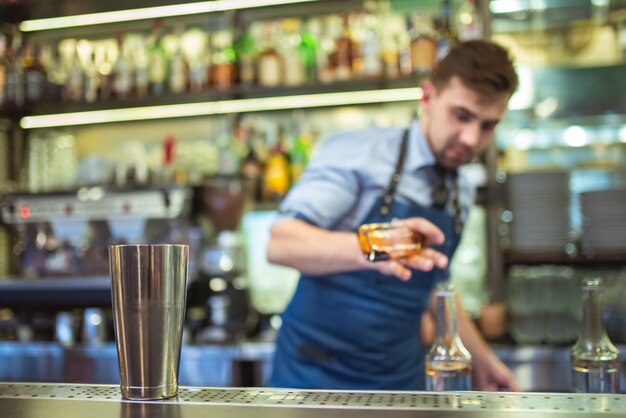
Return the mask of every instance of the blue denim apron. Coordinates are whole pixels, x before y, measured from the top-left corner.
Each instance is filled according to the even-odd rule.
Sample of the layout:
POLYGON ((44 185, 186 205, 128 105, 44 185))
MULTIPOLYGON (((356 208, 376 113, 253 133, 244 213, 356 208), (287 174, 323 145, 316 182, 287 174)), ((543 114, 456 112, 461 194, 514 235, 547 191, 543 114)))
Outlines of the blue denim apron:
MULTIPOLYGON (((404 282, 392 276, 386 276, 372 270, 361 270, 317 276, 302 275, 292 299, 282 316, 282 324, 277 340, 271 385, 275 387, 331 389, 425 390, 424 359, 426 349, 419 341, 421 317, 428 304, 430 295, 437 282, 447 279, 448 270, 434 269, 429 272, 414 270, 411 280, 404 282)), ((393 196, 402 172, 408 135, 405 131, 398 162, 385 196, 376 203, 363 223, 385 222, 411 217, 424 217, 438 226, 446 235, 446 242, 436 248, 451 257, 461 238, 454 217, 441 210, 394 201, 393 196)))

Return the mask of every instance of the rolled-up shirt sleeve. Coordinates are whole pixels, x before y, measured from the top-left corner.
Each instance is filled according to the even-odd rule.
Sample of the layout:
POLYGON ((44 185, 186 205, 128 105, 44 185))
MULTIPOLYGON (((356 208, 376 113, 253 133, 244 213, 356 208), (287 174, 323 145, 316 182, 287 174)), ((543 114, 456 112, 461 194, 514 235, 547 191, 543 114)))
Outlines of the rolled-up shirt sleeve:
POLYGON ((351 155, 350 148, 356 143, 351 138, 347 138, 342 134, 331 136, 320 145, 316 156, 310 163, 307 169, 300 179, 280 205, 281 216, 300 219, 325 229, 334 229, 340 221, 350 214, 357 202, 361 181, 358 168, 359 160, 351 155))

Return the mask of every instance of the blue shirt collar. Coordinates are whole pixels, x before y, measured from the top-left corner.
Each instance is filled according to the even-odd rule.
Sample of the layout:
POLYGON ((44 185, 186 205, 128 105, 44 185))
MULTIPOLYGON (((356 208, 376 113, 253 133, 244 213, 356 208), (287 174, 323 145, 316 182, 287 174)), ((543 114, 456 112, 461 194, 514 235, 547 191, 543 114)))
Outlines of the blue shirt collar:
POLYGON ((435 165, 436 160, 434 155, 422 130, 418 119, 415 119, 411 124, 409 128, 409 137, 408 154, 406 162, 406 169, 413 171, 416 171, 423 167, 435 165))

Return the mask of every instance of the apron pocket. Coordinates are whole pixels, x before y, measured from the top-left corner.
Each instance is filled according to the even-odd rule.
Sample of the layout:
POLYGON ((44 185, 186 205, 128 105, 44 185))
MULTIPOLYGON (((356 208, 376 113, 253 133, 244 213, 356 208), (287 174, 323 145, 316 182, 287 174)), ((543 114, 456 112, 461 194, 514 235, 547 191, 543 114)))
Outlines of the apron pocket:
POLYGON ((298 346, 298 353, 303 359, 312 361, 331 362, 336 360, 336 356, 332 353, 320 347, 306 344, 298 346))

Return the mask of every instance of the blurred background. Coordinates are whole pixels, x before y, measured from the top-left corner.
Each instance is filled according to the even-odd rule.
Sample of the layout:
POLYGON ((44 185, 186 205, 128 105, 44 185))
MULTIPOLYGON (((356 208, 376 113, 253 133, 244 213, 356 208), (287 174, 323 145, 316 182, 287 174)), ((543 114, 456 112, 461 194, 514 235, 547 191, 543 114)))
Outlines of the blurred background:
POLYGON ((319 142, 332 132, 369 126, 407 125, 417 114, 421 83, 455 42, 488 37, 510 49, 521 83, 497 132, 495 144, 481 160, 465 168, 480 192, 452 266, 453 281, 484 336, 514 371, 524 390, 568 391, 568 351, 581 329, 581 278, 593 275, 604 277, 604 316, 611 340, 626 350, 626 94, 626 0, 389 0, 193 1, 183 4, 166 0, 133 2, 82 0, 0 0, 0 376, 0 380, 111 383, 118 381, 111 317, 107 244, 182 242, 191 245, 190 281, 180 384, 202 386, 263 385, 266 381, 281 313, 297 284, 298 272, 266 263, 264 248, 278 204, 305 168, 319 142))

